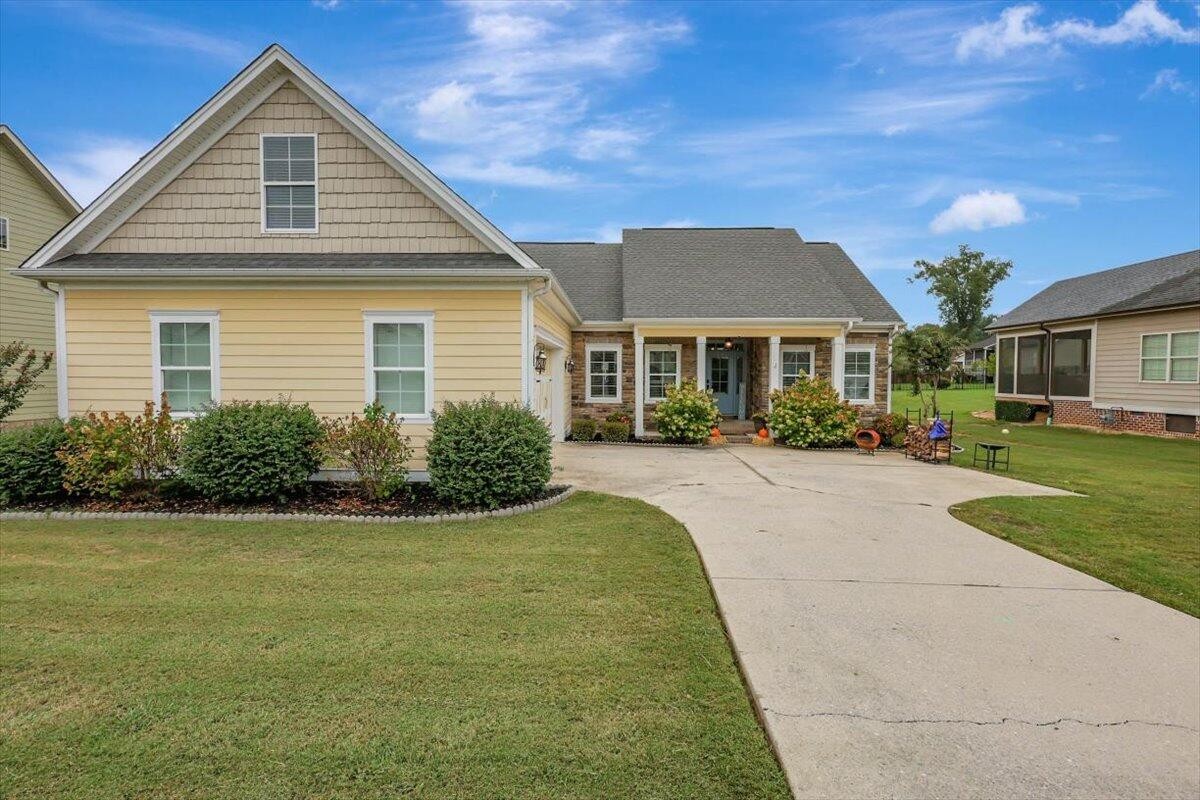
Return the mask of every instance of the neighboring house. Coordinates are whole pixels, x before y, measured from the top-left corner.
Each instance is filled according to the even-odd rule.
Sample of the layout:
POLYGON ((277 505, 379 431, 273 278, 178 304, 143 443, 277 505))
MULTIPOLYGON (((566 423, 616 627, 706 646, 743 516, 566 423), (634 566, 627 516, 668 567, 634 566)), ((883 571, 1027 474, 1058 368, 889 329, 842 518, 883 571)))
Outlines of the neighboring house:
POLYGON ((20 272, 57 290, 67 378, 59 385, 59 413, 64 416, 92 409, 133 412, 164 390, 175 413, 189 416, 210 402, 290 396, 324 415, 346 415, 377 398, 407 419, 417 452, 414 476, 421 477, 431 413, 443 403, 493 393, 500 399, 530 402, 562 439, 572 414, 606 414, 625 403, 635 410, 639 430, 648 426, 647 407, 661 398, 665 386, 695 376, 712 385, 729 416, 743 416, 767 402, 766 391, 808 371, 826 375, 868 414, 887 407, 889 338, 901 319, 836 245, 804 243, 792 229, 629 230, 622 244, 516 244, 277 44, 269 48, 151 151, 28 261, 20 272))
POLYGON ((992 323, 998 338, 997 399, 1022 399, 1048 410, 1056 422, 1169 435, 1200 436, 1200 249, 1056 282, 992 323))
POLYGON ((986 382, 991 379, 986 372, 986 363, 989 356, 995 352, 996 340, 995 334, 964 346, 954 358, 954 363, 960 366, 966 375, 977 381, 986 382))
MULTIPOLYGON (((0 346, 18 340, 42 352, 55 351, 53 295, 38 288, 38 284, 15 277, 11 272, 81 210, 78 204, 13 131, 6 125, 0 124, 0 346)), ((26 395, 23 405, 7 418, 5 424, 30 422, 54 418, 56 414, 56 378, 54 366, 38 378, 39 387, 26 395)))

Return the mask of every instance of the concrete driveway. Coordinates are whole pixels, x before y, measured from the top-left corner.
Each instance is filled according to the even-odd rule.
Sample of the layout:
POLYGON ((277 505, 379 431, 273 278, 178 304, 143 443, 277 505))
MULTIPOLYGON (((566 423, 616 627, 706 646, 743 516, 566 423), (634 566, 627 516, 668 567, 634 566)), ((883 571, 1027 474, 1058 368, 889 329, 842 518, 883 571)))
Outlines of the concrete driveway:
POLYGON ((894 797, 1194 798, 1200 795, 1200 621, 1003 542, 950 517, 949 505, 982 496, 1064 494, 1056 490, 968 470, 907 462, 899 456, 741 447, 702 450, 564 444, 554 453, 560 477, 585 488, 645 499, 684 522, 695 540, 756 701, 797 797, 847 798, 894 797))

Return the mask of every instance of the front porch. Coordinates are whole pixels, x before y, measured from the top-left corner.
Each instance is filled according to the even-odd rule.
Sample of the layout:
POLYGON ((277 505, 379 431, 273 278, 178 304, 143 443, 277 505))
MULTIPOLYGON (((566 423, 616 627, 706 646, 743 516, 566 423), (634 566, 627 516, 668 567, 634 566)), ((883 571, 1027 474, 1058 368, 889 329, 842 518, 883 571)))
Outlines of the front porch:
POLYGON ((861 408, 863 415, 886 410, 889 330, 853 330, 850 324, 770 326, 697 325, 638 325, 624 329, 580 331, 573 338, 573 355, 581 366, 572 385, 572 415, 602 420, 615 413, 626 413, 634 422, 634 434, 640 437, 654 434, 653 413, 668 387, 689 379, 713 392, 728 432, 740 433, 755 413, 769 411, 771 391, 788 385, 803 374, 826 377, 842 395, 861 408))

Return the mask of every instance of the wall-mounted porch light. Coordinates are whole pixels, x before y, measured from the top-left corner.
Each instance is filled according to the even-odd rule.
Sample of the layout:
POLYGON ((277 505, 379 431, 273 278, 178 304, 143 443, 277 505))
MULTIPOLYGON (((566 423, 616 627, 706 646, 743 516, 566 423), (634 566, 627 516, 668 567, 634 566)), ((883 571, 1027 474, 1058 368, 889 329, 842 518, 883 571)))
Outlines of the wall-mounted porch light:
POLYGON ((734 344, 731 338, 727 338, 724 342, 724 349, 728 350, 732 350, 734 348, 734 344))
POLYGON ((535 370, 538 374, 542 374, 545 372, 547 364, 547 354, 545 348, 539 344, 535 350, 534 361, 535 370))
POLYGON ((572 374, 575 369, 575 362, 572 356, 568 356, 565 362, 564 367, 567 374, 572 374))

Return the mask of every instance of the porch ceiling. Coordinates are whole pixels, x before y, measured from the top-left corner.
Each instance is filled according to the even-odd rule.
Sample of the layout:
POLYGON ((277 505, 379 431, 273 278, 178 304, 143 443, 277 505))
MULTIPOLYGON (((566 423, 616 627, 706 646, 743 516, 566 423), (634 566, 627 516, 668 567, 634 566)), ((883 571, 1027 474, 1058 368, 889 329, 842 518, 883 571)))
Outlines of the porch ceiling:
POLYGON ((691 337, 702 336, 715 338, 720 337, 756 338, 772 336, 789 337, 816 337, 825 338, 839 336, 845 331, 841 325, 818 325, 770 326, 687 324, 664 326, 646 326, 640 325, 635 328, 636 334, 644 338, 659 337, 691 337))

